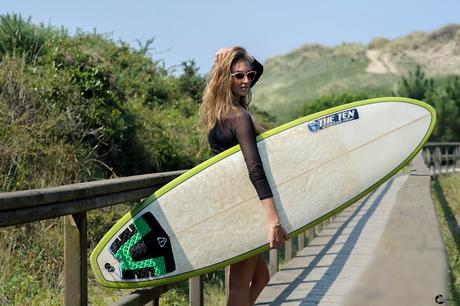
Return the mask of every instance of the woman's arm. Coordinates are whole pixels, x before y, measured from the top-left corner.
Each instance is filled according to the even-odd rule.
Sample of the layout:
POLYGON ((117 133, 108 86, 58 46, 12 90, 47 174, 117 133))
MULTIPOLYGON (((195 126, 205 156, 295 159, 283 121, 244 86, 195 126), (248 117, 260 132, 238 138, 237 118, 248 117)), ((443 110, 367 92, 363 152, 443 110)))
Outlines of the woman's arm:
POLYGON ((234 132, 240 145, 248 171, 250 179, 257 192, 262 205, 270 228, 269 230, 270 248, 279 248, 284 240, 288 239, 286 232, 281 226, 280 221, 273 198, 272 192, 265 174, 260 156, 258 151, 254 127, 249 113, 243 110, 240 110, 232 119, 234 128, 234 132))
POLYGON ((270 248, 278 249, 284 241, 289 239, 287 234, 280 222, 280 221, 273 198, 274 197, 270 197, 262 200, 261 201, 262 206, 265 212, 267 218, 267 222, 269 225, 269 232, 270 248))

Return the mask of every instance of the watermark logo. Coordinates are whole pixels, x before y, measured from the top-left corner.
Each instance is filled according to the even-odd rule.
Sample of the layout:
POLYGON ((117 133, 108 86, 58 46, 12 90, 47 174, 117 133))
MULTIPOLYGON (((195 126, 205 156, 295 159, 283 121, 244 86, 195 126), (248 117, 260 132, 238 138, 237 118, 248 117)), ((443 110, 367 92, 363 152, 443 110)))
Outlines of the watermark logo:
POLYGON ((308 129, 312 132, 317 132, 328 127, 336 125, 342 123, 354 120, 359 119, 359 114, 357 109, 349 109, 344 111, 338 112, 315 120, 307 123, 308 129))
POLYGON ((434 299, 437 304, 443 304, 448 301, 453 301, 453 299, 449 299, 444 297, 442 294, 439 294, 435 296, 435 299, 434 299))

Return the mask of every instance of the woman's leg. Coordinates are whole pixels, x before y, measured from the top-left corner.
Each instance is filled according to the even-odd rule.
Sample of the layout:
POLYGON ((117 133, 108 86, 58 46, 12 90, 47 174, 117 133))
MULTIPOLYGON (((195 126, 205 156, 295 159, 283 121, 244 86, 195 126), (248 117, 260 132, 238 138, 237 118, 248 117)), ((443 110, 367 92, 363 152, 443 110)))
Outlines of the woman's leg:
POLYGON ((262 254, 260 254, 255 257, 257 257, 257 261, 252 281, 250 286, 249 297, 249 305, 253 305, 263 289, 268 284, 270 277, 268 269, 266 265, 262 254))
POLYGON ((257 255, 231 265, 229 270, 227 282, 228 290, 228 297, 227 306, 245 306, 249 305, 250 288, 250 284, 253 279, 254 274, 258 260, 258 255, 257 255))

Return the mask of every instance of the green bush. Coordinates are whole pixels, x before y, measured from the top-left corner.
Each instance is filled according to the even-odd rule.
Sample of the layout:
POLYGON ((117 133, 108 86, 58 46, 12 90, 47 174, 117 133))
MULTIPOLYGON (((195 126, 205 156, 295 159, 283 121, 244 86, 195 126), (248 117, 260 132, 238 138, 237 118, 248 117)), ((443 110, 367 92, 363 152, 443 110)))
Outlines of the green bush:
POLYGON ((65 30, 35 25, 17 15, 2 16, 0 41, 8 42, 1 51, 0 84, 0 106, 2 111, 0 127, 0 136, 6 145, 0 150, 0 164, 2 170, 2 190, 13 190, 47 186, 115 176, 121 176, 191 167, 206 157, 206 152, 199 154, 199 135, 196 125, 198 105, 201 99, 204 81, 193 61, 183 61, 183 75, 176 76, 171 74, 161 61, 152 59, 149 53, 151 39, 141 49, 134 49, 124 42, 114 42, 107 35, 80 33, 73 36, 67 35, 65 30), (41 182, 22 183, 25 177, 36 176, 31 173, 42 173, 41 182), (24 54, 25 50, 37 50, 32 54, 24 54), (55 177, 61 172, 65 180, 55 177), (55 174, 45 173, 55 170, 55 174))
POLYGON ((307 116, 308 115, 327 109, 344 104, 348 103, 367 99, 372 97, 376 95, 374 95, 362 92, 361 93, 347 92, 340 93, 336 93, 328 95, 324 95, 310 102, 310 101, 301 106, 300 110, 297 112, 299 117, 307 116))
POLYGON ((32 23, 30 16, 26 21, 21 15, 13 14, 7 14, 5 15, 0 15, 0 57, 3 57, 7 55, 22 58, 29 62, 33 62, 42 55, 47 52, 50 46, 49 42, 51 42, 55 37, 65 35, 65 30, 57 30, 43 25, 37 26, 32 23))
MULTIPOLYGON (((199 151, 198 110, 204 81, 193 61, 183 61, 181 74, 174 75, 149 53, 151 40, 137 50, 124 42, 115 42, 109 37, 95 33, 91 34, 80 32, 72 36, 64 29, 57 29, 50 26, 36 25, 18 15, 0 15, 0 191, 12 191, 54 186, 117 176, 190 168, 208 157, 208 150, 199 151)), ((0 304, 11 305, 62 305, 63 282, 62 271, 63 258, 62 224, 58 219, 0 229, 0 304)), ((123 206, 89 213, 88 243, 92 248, 108 229, 130 206, 123 206)), ((90 291, 95 295, 120 295, 112 291, 97 288, 90 291)))
POLYGON ((419 65, 415 70, 409 73, 408 76, 403 76, 398 84, 396 95, 422 100, 430 104, 435 108, 437 115, 437 122, 432 135, 429 141, 445 141, 450 142, 455 141, 459 141, 460 133, 460 76, 452 76, 448 77, 445 86, 439 82, 435 83, 433 79, 427 78, 419 65))

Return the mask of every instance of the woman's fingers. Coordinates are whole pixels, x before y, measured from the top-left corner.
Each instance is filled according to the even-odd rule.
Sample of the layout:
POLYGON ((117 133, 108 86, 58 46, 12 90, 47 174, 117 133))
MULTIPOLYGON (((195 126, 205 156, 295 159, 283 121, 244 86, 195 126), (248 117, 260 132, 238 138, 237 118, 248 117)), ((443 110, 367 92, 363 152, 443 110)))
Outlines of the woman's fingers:
POLYGON ((281 246, 283 242, 289 239, 289 238, 286 232, 282 226, 278 226, 280 227, 275 227, 271 229, 270 246, 271 249, 277 249, 281 246))
POLYGON ((283 238, 285 240, 289 240, 289 239, 287 232, 283 229, 285 228, 282 228, 283 238))
POLYGON ((223 48, 220 48, 216 53, 215 57, 215 61, 219 61, 225 57, 228 53, 229 52, 231 51, 231 48, 227 47, 223 48))

